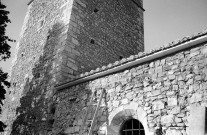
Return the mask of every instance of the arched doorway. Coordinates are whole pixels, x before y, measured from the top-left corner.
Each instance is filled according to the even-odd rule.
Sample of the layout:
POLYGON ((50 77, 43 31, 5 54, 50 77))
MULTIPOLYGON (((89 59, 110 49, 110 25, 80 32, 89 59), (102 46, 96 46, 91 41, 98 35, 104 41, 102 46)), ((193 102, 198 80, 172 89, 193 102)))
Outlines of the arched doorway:
POLYGON ((142 124, 138 120, 134 119, 129 119, 125 121, 122 125, 120 131, 120 135, 145 135, 144 128, 142 124))

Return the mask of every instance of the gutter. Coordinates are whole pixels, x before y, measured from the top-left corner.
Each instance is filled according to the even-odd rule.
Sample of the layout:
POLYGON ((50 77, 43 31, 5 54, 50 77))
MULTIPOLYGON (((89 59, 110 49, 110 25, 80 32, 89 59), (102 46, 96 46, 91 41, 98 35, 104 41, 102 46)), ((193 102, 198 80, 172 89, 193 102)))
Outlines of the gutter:
POLYGON ((55 86, 56 90, 59 91, 72 86, 85 82, 92 80, 118 72, 140 64, 148 62, 158 58, 163 57, 170 54, 186 49, 197 45, 203 43, 207 41, 207 35, 200 37, 190 41, 168 49, 161 51, 155 53, 147 56, 145 57, 139 58, 133 61, 125 63, 125 64, 117 66, 117 67, 112 68, 105 71, 101 71, 97 73, 84 77, 78 79, 61 85, 55 86))

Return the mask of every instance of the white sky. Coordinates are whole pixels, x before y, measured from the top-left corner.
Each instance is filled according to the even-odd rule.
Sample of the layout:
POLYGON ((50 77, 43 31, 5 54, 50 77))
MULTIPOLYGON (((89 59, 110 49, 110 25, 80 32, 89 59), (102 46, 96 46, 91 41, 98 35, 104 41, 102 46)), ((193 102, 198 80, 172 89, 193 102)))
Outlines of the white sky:
MULTIPOLYGON (((144 0, 144 9, 146 10, 144 13, 144 21, 145 43, 145 50, 148 50, 160 47, 161 46, 166 43, 172 42, 172 41, 183 38, 185 36, 189 36, 196 33, 200 32, 207 28, 207 0, 144 0)), ((7 35, 12 38, 18 41, 19 33, 20 35, 21 28, 27 8, 27 3, 31 0, 2 0, 2 3, 6 5, 10 13, 9 17, 12 23, 8 25, 7 30, 7 35)), ((16 43, 11 43, 12 49, 11 47, 12 56, 9 60, 0 63, 0 67, 3 67, 3 71, 9 72, 10 66, 11 68, 11 63, 14 53, 13 53, 15 49, 16 43)))

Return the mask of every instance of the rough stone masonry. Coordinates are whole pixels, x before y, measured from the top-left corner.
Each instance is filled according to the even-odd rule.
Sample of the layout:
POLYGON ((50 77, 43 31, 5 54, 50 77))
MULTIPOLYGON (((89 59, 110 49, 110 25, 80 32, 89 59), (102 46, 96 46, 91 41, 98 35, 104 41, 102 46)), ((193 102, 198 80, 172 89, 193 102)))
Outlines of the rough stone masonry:
MULTIPOLYGON (((32 0, 28 6, 28 10, 23 27, 16 56, 11 75, 12 88, 7 91, 6 99, 1 118, 8 126, 2 135, 78 135, 82 129, 81 133, 87 135, 90 126, 89 122, 84 125, 83 120, 93 92, 95 92, 95 102, 98 102, 102 88, 105 90, 103 101, 94 125, 93 135, 120 135, 123 133, 122 128, 126 121, 131 119, 139 121, 143 127, 145 135, 202 135, 206 134, 206 130, 207 82, 207 30, 191 37, 187 37, 171 43, 167 46, 150 52, 139 52, 144 50, 143 25, 143 4, 141 0, 43 0, 32 0)), ((89 110, 89 120, 93 117, 95 106, 89 110)))
POLYGON ((53 87, 57 84, 73 80, 80 74, 93 69, 116 61, 124 57, 128 57, 139 52, 144 50, 143 9, 141 0, 132 0, 128 1, 122 0, 66 0, 31 0, 28 5, 28 9, 22 29, 17 47, 16 56, 14 60, 11 76, 12 87, 7 92, 3 113, 1 119, 8 125, 4 134, 23 134, 27 135, 34 134, 46 134, 52 131, 54 120, 54 109, 50 110, 56 103, 56 91, 53 87))
MULTIPOLYGON (((127 119, 138 119, 143 124, 146 135, 162 134, 171 135, 202 135, 206 134, 206 111, 205 107, 207 106, 207 66, 207 33, 206 31, 194 36, 185 38, 176 42, 171 43, 169 46, 147 53, 140 53, 137 55, 133 55, 126 59, 121 60, 98 69, 81 75, 81 78, 75 81, 65 84, 57 86, 57 89, 59 89, 55 114, 54 131, 61 131, 67 134, 78 134, 84 117, 84 114, 92 92, 97 91, 97 98, 99 98, 101 88, 106 90, 106 95, 102 104, 106 106, 101 108, 97 118, 96 125, 93 132, 98 134, 119 135, 121 126, 127 119), (126 68, 123 70, 119 70, 127 64, 136 62, 140 60, 140 64, 126 68), (110 74, 110 71, 117 68, 119 69, 110 74), (109 72, 109 73, 104 76, 100 75, 105 72, 109 72), (95 79, 90 79, 94 77, 95 79)), ((84 128, 85 134, 88 132, 88 128, 84 128)))

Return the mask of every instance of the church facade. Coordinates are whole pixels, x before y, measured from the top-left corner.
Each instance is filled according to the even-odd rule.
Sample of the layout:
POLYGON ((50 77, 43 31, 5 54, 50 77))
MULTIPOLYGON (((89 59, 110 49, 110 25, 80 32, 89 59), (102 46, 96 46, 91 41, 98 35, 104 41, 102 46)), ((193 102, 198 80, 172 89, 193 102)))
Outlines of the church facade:
POLYGON ((79 135, 77 134, 87 135, 89 132, 94 135, 196 135, 205 135, 207 131, 206 109, 207 103, 207 31, 204 31, 190 37, 185 37, 159 49, 144 53, 143 4, 142 0, 47 0, 31 0, 28 5, 28 9, 23 26, 11 75, 12 86, 7 92, 6 98, 1 119, 8 125, 5 131, 2 135, 79 135))

